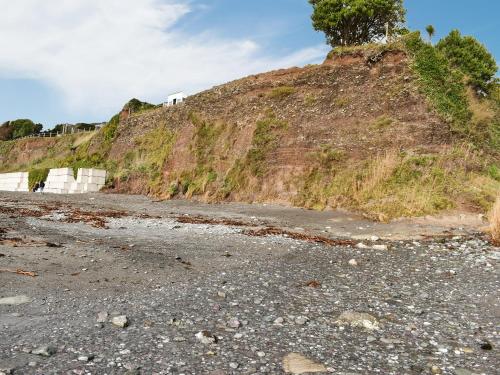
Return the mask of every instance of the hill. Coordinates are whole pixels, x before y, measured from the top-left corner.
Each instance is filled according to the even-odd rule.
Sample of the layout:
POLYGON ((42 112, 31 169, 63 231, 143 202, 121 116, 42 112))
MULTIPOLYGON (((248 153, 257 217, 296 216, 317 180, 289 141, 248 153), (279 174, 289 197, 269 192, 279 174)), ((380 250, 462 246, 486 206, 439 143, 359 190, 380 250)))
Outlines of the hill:
POLYGON ((421 42, 409 36, 405 43, 386 46, 371 46, 334 50, 323 64, 275 71, 248 77, 216 87, 188 98, 184 104, 172 107, 128 106, 90 139, 76 135, 49 139, 32 139, 0 143, 0 170, 41 170, 56 166, 103 167, 110 172, 109 191, 134 194, 147 194, 165 198, 179 197, 213 201, 275 202, 317 209, 344 208, 362 211, 368 216, 382 220, 403 216, 425 215, 453 209, 484 212, 491 207, 500 188, 499 142, 500 104, 493 93, 489 99, 477 97, 455 71, 440 60, 421 42))

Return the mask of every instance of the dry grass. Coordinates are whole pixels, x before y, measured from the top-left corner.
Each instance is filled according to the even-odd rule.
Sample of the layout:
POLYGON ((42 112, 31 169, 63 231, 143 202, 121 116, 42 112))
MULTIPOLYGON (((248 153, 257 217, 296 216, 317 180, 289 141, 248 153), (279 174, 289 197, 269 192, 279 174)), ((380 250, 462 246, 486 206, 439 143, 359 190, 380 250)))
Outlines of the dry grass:
POLYGON ((490 231, 492 238, 494 244, 500 246, 500 194, 499 194, 494 205, 490 215, 490 231))

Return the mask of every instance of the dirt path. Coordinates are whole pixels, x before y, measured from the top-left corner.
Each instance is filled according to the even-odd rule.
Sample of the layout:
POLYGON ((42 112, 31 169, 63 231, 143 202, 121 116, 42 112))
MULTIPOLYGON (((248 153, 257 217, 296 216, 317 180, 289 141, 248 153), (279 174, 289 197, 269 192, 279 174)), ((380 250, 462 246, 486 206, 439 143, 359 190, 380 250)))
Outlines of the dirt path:
POLYGON ((143 197, 110 195, 68 196, 0 194, 0 373, 29 374, 223 374, 284 373, 285 369, 298 374, 297 353, 315 363, 308 368, 342 374, 426 374, 431 372, 449 374, 494 374, 500 363, 497 352, 499 340, 495 324, 499 318, 497 266, 500 252, 473 234, 475 226, 462 229, 411 223, 375 224, 354 215, 334 212, 316 212, 273 206, 230 204, 211 206, 180 201, 153 202, 143 197), (394 238, 438 234, 438 239, 360 241, 360 237, 394 238), (120 329, 110 321, 126 314, 128 326, 120 329), (45 349, 46 356, 37 354, 37 349, 45 349))

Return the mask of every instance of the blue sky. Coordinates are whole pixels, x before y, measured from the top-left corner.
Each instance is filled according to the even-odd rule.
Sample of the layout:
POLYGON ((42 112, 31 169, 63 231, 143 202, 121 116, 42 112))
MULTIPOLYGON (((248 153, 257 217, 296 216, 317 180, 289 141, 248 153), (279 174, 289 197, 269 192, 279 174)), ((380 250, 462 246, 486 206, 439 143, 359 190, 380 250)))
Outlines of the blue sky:
MULTIPOLYGON (((169 93, 180 89, 191 93, 253 73, 290 66, 321 62, 328 51, 323 35, 312 30, 310 19, 311 7, 306 0, 58 0, 49 2, 42 0, 0 0, 3 11, 0 15, 0 99, 0 122, 18 118, 30 118, 49 127, 62 122, 87 122, 108 120, 130 98, 135 97, 155 103, 162 102, 169 93)), ((486 45, 499 61, 500 53, 500 21, 500 0, 406 0, 408 24, 411 29, 423 30, 427 24, 433 24, 437 30, 436 41, 456 27, 467 35, 473 35, 486 45)))

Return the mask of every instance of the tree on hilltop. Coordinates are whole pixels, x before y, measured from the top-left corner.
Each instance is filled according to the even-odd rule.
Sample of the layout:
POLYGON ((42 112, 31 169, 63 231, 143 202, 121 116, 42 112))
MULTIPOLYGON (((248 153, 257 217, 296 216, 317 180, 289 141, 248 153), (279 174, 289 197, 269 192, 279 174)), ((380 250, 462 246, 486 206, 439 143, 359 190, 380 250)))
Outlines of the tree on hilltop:
POLYGON ((433 37, 435 33, 435 29, 433 25, 428 25, 426 28, 426 30, 428 34, 429 38, 429 42, 432 43, 432 37, 433 37))
POLYGON ((406 12, 403 4, 403 0, 308 0, 313 7, 312 21, 314 29, 318 31, 323 31, 326 35, 327 43, 334 47, 338 46, 359 45, 371 42, 377 39, 383 38, 386 34, 387 27, 391 30, 399 30, 405 22, 405 16, 406 12))
POLYGON ((454 30, 446 37, 437 43, 436 48, 449 60, 452 65, 466 75, 469 79, 469 83, 475 87, 479 91, 488 92, 490 84, 493 81, 498 69, 495 59, 485 46, 478 41, 474 37, 468 36, 462 36, 458 30, 454 30))

